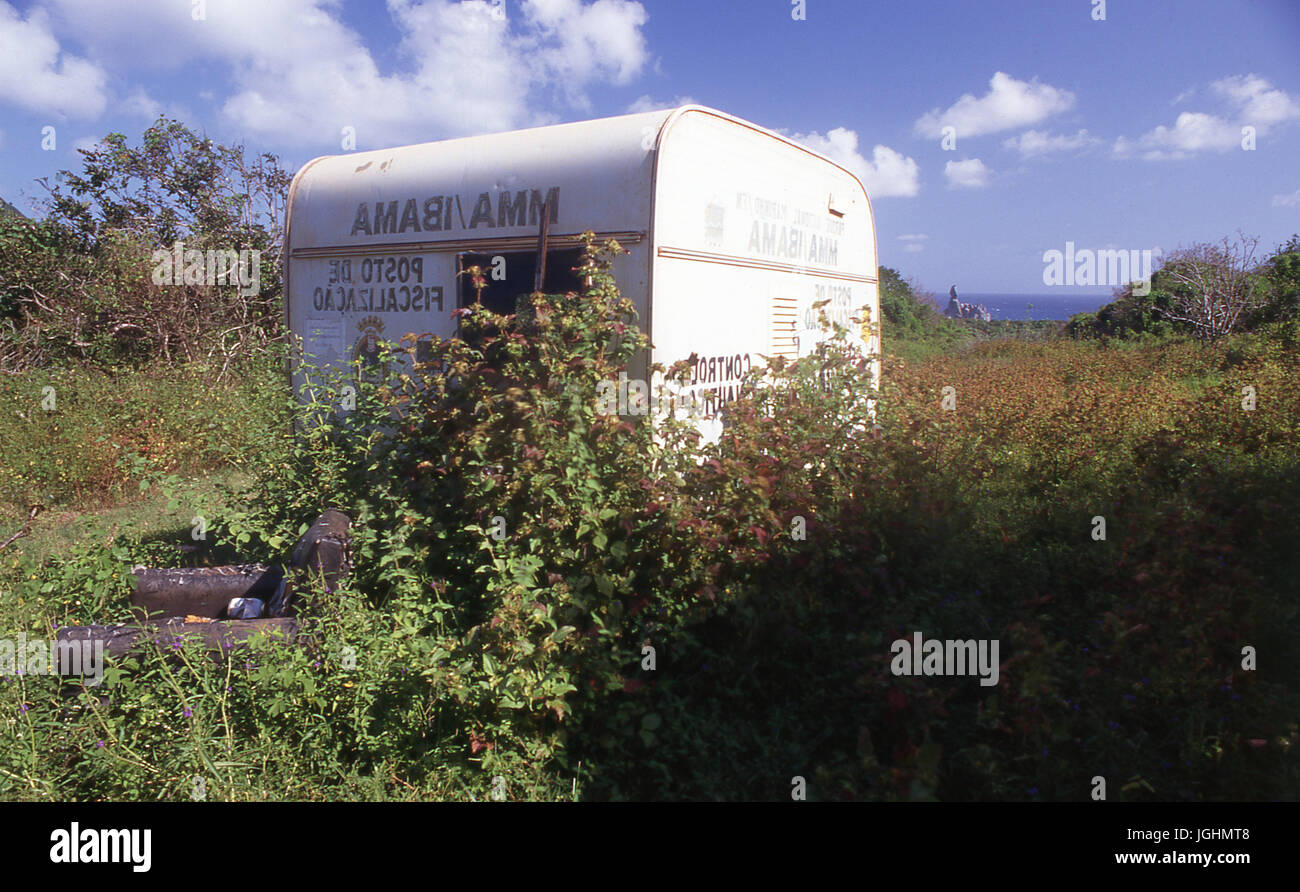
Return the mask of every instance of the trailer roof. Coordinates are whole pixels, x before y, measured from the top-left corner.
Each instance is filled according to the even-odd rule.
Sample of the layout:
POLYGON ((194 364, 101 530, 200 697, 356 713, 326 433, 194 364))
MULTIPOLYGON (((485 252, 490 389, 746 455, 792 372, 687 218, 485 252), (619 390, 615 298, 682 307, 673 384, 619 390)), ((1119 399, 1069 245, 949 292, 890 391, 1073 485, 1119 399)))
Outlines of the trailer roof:
POLYGON ((713 115, 790 144, 837 168, 834 162, 774 132, 712 108, 688 104, 670 109, 315 158, 296 174, 289 195, 286 241, 292 251, 347 245, 360 248, 410 241, 424 242, 523 236, 536 231, 537 206, 549 197, 559 207, 550 209, 554 229, 565 232, 587 229, 614 234, 628 229, 630 220, 649 220, 656 148, 676 118, 693 112, 713 115))

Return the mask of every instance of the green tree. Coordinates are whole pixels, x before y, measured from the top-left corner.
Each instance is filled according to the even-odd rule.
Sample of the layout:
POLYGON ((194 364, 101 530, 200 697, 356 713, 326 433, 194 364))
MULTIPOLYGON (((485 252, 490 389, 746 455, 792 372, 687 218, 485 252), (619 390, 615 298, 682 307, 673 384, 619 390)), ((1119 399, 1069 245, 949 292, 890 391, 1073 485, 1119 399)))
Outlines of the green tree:
POLYGON ((1265 299, 1263 304, 1245 320, 1246 327, 1253 328, 1267 323, 1288 322, 1300 319, 1300 233, 1279 248, 1265 263, 1261 271, 1265 299))
POLYGON ((53 182, 38 180, 48 193, 43 221, 5 219, 0 226, 0 315, 9 319, 0 335, 0 365, 11 371, 48 362, 60 354, 112 363, 130 359, 218 359, 223 373, 234 360, 281 340, 281 267, 282 219, 290 179, 273 154, 260 154, 250 159, 242 146, 223 146, 161 116, 133 146, 122 133, 111 133, 92 149, 81 150, 83 171, 61 171, 53 182), (160 250, 170 258, 177 242, 184 242, 184 267, 158 277, 160 250), (188 276, 194 255, 218 266, 217 275, 188 276), (230 276, 231 260, 238 257, 242 265, 230 276))
POLYGON ((243 146, 224 146, 194 132, 180 122, 162 116, 144 132, 140 145, 130 146, 124 133, 110 133, 94 148, 78 150, 83 157, 83 173, 61 170, 52 186, 45 177, 38 181, 48 190, 50 217, 66 225, 93 249, 110 232, 132 233, 162 247, 186 238, 229 247, 276 251, 282 239, 281 223, 290 179, 274 154, 263 153, 249 159, 243 146))

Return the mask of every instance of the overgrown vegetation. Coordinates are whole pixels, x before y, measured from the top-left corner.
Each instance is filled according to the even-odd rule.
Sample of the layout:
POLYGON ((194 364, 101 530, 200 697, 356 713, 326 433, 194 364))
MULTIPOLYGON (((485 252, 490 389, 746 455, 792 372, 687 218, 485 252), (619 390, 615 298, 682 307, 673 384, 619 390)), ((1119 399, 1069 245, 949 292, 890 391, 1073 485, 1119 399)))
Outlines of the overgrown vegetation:
POLYGON ((1162 339, 1173 335, 1187 335, 1214 342, 1233 332, 1252 332, 1268 328, 1271 335, 1283 337, 1293 343, 1300 334, 1300 235, 1296 235, 1261 262, 1254 263, 1256 240, 1241 236, 1236 241, 1226 238, 1217 244, 1200 244, 1175 252, 1152 275, 1149 284, 1135 292, 1132 284, 1116 291, 1114 300, 1094 313, 1077 314, 1068 322, 1065 333, 1074 338, 1162 339))
POLYGON ((127 363, 216 361, 219 379, 239 360, 265 351, 282 339, 279 249, 287 176, 272 154, 247 160, 243 148, 216 145, 175 121, 162 118, 144 133, 141 146, 129 146, 124 134, 112 133, 94 148, 82 150, 84 172, 62 171, 48 190, 47 216, 40 221, 0 214, 0 372, 90 363, 105 369, 127 363))
MULTIPOLYGON (((1178 341, 1140 352, 1078 343, 987 342, 918 363, 888 358, 876 423, 866 414, 865 363, 839 340, 798 363, 772 368, 750 398, 729 405, 729 429, 716 445, 698 445, 688 425, 599 415, 598 382, 616 378, 643 341, 606 272, 596 267, 587 295, 532 296, 509 318, 472 307, 461 321, 471 340, 436 341, 414 377, 361 385, 357 410, 341 414, 324 383, 303 436, 269 442, 253 499, 214 516, 213 539, 247 554, 280 553, 323 506, 344 505, 356 516, 356 573, 342 592, 317 594, 312 646, 202 657, 181 646, 119 663, 102 690, 30 675, 0 686, 6 732, 0 789, 16 798, 190 798, 200 783, 207 798, 788 798, 796 775, 817 799, 1085 799, 1095 774, 1108 777, 1110 799, 1291 799, 1300 793, 1291 747, 1296 742, 1295 527, 1299 403, 1296 354, 1271 340, 1203 347, 1178 341), (891 642, 920 630, 928 638, 1000 638, 1001 683, 988 689, 973 678, 898 677, 890 671, 891 642), (1245 645, 1261 654, 1259 671, 1241 670, 1245 645), (940 389, 956 387, 956 411, 942 409, 940 389), (1247 384, 1261 396, 1253 411, 1240 404, 1247 384)), ((125 619, 125 573, 132 562, 168 559, 161 544, 122 540, 36 565, 11 566, 4 627, 44 636, 63 623, 125 619)))
POLYGON ((7 525, 36 506, 48 511, 75 506, 83 511, 119 503, 137 494, 144 475, 187 477, 214 468, 251 468, 257 463, 270 433, 287 424, 282 363, 267 360, 242 364, 229 385, 213 387, 214 368, 204 366, 149 367, 142 373, 112 372, 91 367, 37 371, 0 381, 0 455, 0 516, 7 525))

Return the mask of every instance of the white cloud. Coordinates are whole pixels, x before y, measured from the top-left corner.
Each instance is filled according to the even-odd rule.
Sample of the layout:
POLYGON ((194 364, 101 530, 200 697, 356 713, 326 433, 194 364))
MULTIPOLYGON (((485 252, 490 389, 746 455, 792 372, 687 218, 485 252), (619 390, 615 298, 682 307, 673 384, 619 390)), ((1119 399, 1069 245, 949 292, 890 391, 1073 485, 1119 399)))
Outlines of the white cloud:
POLYGON ((1261 136, 1274 126, 1300 116, 1300 102, 1255 74, 1230 76, 1210 84, 1210 91, 1232 109, 1229 117, 1202 112, 1184 112, 1179 114, 1172 127, 1161 125, 1134 139, 1121 136, 1115 142, 1113 152, 1118 157, 1128 157, 1140 154, 1145 160, 1169 160, 1185 158, 1200 152, 1225 152, 1241 147, 1244 127, 1253 127, 1257 136, 1261 136))
MULTIPOLYGON (((125 14, 121 5, 91 0, 44 0, 59 33, 73 36, 95 58, 115 72, 127 68, 163 69, 217 56, 230 39, 253 43, 266 35, 257 16, 255 5, 237 0, 206 4, 206 20, 196 21, 191 17, 192 3, 160 0, 133 0, 129 14, 125 14), (147 51, 142 52, 142 35, 147 35, 147 51)), ((273 6, 291 6, 296 13, 303 4, 287 0, 276 4, 266 4, 263 19, 273 25, 278 18, 273 6)))
POLYGON ((701 104, 690 96, 677 96, 672 100, 664 102, 654 100, 646 94, 639 97, 626 107, 626 113, 633 114, 675 108, 685 105, 701 104))
POLYGON ((228 0, 207 4, 205 21, 193 21, 190 4, 166 0, 135 0, 129 17, 99 0, 47 0, 57 8, 63 26, 103 56, 118 58, 120 66, 191 67, 206 60, 228 67, 231 88, 221 107, 228 120, 249 133, 293 144, 337 143, 345 126, 355 127, 359 147, 364 147, 516 128, 550 121, 551 93, 570 108, 588 109, 587 90, 598 83, 627 83, 645 67, 649 57, 641 29, 648 17, 641 4, 632 0, 522 0, 522 15, 507 16, 505 6, 481 0, 387 0, 388 11, 402 39, 393 50, 372 53, 359 34, 341 20, 341 0, 228 0), (152 34, 151 54, 139 54, 138 33, 152 34))
POLYGON ((121 103, 119 107, 122 112, 134 117, 155 120, 163 110, 161 103, 151 98, 143 88, 136 87, 121 103))
POLYGON ((905 241, 915 241, 926 240, 929 238, 928 234, 904 234, 897 236, 898 240, 905 241))
POLYGON ((978 98, 971 94, 965 94, 946 110, 934 109, 917 120, 914 131, 921 136, 939 138, 945 126, 953 126, 959 139, 1031 125, 1072 107, 1076 101, 1073 93, 1034 81, 1025 82, 999 71, 991 78, 989 92, 978 98))
POLYGON ((1072 151, 1084 148, 1098 141, 1088 135, 1087 129, 1082 129, 1072 136, 1063 134, 1053 135, 1046 132, 1031 129, 1019 135, 1007 139, 1002 143, 1005 148, 1017 150, 1023 158, 1038 157, 1054 153, 1072 151))
POLYGON ((1191 153, 1207 150, 1223 152, 1238 146, 1242 138, 1241 127, 1214 115, 1196 112, 1183 112, 1176 119, 1173 127, 1158 126, 1134 141, 1121 136, 1115 143, 1115 154, 1123 158, 1140 151, 1146 160, 1161 160, 1187 157, 1191 153))
POLYGON ((923 251, 925 247, 923 243, 912 242, 906 244, 903 249, 905 253, 919 253, 923 251))
POLYGON ((951 188, 982 188, 987 186, 992 176, 992 171, 979 159, 969 159, 958 162, 950 160, 945 166, 945 175, 951 188))
POLYGON ((9 3, 0 0, 0 103, 9 103, 35 112, 67 117, 95 118, 103 111, 107 103, 105 72, 95 64, 63 51, 50 29, 49 17, 43 9, 32 9, 25 20, 9 3))
POLYGON ((524 19, 533 35, 524 42, 531 44, 550 78, 569 92, 570 104, 586 106, 581 87, 595 80, 609 80, 616 84, 627 84, 643 68, 649 57, 641 28, 649 19, 641 3, 622 0, 596 0, 588 6, 580 0, 523 0, 524 19))
POLYGON ((182 122, 192 121, 194 116, 186 104, 174 102, 163 103, 151 97, 143 87, 137 86, 125 97, 116 103, 114 110, 118 114, 125 115, 152 124, 161 115, 182 122))
POLYGON ((874 195, 878 197, 903 196, 908 197, 917 195, 919 188, 919 167, 916 161, 886 146, 878 144, 873 149, 872 161, 864 163, 864 174, 869 196, 874 195))
POLYGON ((840 127, 831 130, 824 135, 817 132, 788 135, 792 140, 826 156, 856 175, 863 183, 870 198, 905 196, 915 196, 919 190, 919 167, 916 161, 884 145, 875 145, 870 161, 860 154, 858 147, 859 137, 855 131, 840 127))
POLYGON ((1251 74, 1231 76, 1215 82, 1211 86, 1211 90, 1240 108, 1239 119, 1241 123, 1264 127, 1300 116, 1300 103, 1259 76, 1251 74))
POLYGON ((1273 206, 1282 207, 1295 207, 1300 206, 1300 188, 1294 192, 1289 194, 1279 194, 1274 196, 1272 202, 1273 206))

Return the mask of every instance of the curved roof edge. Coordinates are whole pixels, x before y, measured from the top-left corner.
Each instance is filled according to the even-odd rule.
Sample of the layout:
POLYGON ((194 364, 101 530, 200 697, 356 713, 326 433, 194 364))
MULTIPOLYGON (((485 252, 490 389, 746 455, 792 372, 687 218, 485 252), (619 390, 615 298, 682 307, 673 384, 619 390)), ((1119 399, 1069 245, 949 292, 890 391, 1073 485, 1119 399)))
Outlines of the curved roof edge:
POLYGON ((657 150, 674 123, 686 114, 702 112, 754 130, 786 143, 835 167, 852 177, 869 197, 869 193, 857 175, 826 155, 776 131, 712 107, 700 104, 686 104, 678 106, 641 112, 549 124, 512 130, 492 131, 395 146, 378 147, 360 152, 335 153, 316 156, 304 164, 294 175, 288 198, 291 204, 297 181, 318 162, 341 157, 357 158, 372 153, 427 146, 508 134, 519 134, 555 128, 598 123, 633 117, 660 118, 656 142, 657 150))
POLYGON ((838 162, 823 154, 791 138, 773 130, 715 108, 699 104, 689 104, 671 108, 660 129, 656 150, 661 145, 665 135, 674 123, 685 115, 694 112, 709 114, 751 129, 783 142, 812 156, 842 171, 856 182, 867 200, 870 210, 870 194, 858 176, 838 162))

